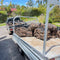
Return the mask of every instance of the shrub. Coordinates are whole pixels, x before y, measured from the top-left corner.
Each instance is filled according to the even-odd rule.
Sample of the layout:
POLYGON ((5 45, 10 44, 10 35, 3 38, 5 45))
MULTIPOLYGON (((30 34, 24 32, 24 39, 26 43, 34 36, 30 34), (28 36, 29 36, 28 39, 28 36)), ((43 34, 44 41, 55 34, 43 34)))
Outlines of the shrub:
POLYGON ((60 22, 60 9, 57 5, 50 13, 49 21, 50 20, 51 21, 52 20, 54 22, 60 22))
POLYGON ((40 14, 40 10, 39 12, 38 8, 33 8, 31 12, 31 16, 39 16, 40 14))
POLYGON ((25 8, 27 9, 23 9, 21 12, 21 15, 26 16, 31 16, 31 12, 32 8, 25 8))
POLYGON ((28 7, 20 11, 21 13, 21 15, 26 16, 40 16, 42 14, 46 14, 46 8, 43 6, 41 4, 39 8, 34 7, 32 8, 33 7, 28 7))
POLYGON ((45 16, 46 12, 46 8, 44 6, 40 5, 38 9, 38 12, 39 10, 40 14, 44 14, 45 16))
POLYGON ((2 23, 6 21, 7 17, 7 12, 5 11, 0 11, 0 23, 2 23))

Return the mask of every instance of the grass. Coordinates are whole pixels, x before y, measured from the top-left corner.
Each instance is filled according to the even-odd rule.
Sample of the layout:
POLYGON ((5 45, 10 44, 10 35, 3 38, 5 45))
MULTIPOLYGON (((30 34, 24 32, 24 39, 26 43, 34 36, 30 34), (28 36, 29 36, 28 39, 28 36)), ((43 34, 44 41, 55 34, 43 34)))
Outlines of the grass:
POLYGON ((58 27, 60 27, 60 23, 56 22, 57 23, 52 23, 58 27))
POLYGON ((32 19, 32 17, 28 18, 27 17, 24 17, 20 18, 20 19, 26 22, 29 21, 38 21, 38 18, 33 17, 32 19))
POLYGON ((5 26, 7 24, 5 23, 0 23, 0 26, 5 26))
POLYGON ((29 21, 33 21, 33 20, 37 22, 44 23, 45 19, 45 16, 43 15, 41 16, 36 17, 38 18, 31 18, 21 17, 20 19, 26 22, 29 21))
POLYGON ((40 23, 44 23, 45 19, 45 18, 44 14, 43 16, 39 16, 38 19, 40 23))

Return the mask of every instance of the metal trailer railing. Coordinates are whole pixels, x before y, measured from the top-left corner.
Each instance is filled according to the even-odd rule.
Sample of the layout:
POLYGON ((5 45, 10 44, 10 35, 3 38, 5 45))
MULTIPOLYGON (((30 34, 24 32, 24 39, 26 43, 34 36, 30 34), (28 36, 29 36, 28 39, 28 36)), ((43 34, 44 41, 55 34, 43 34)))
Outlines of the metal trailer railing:
POLYGON ((44 41, 43 49, 43 53, 45 56, 46 46, 47 36, 48 24, 49 17, 49 13, 56 5, 60 6, 60 0, 51 0, 53 1, 49 0, 47 2, 47 6, 46 19, 45 28, 44 41), (54 6, 50 7, 51 3, 53 5, 54 6))
MULTIPOLYGON (((49 59, 45 57, 46 53, 45 55, 46 51, 46 44, 47 36, 48 24, 49 12, 57 5, 59 5, 60 7, 60 1, 58 0, 51 0, 53 1, 49 0, 47 2, 47 8, 46 17, 45 30, 44 39, 43 50, 43 54, 42 54, 32 47, 22 40, 18 35, 14 33, 13 36, 13 40, 16 40, 18 44, 22 49, 28 56, 30 59, 31 60, 47 60, 49 59), (51 8, 50 5, 53 4, 53 6, 51 8)), ((14 26, 14 21, 15 17, 13 20, 13 26, 14 26)), ((14 29, 15 27, 13 27, 13 31, 15 32, 14 29)), ((59 60, 58 58, 57 60, 59 60)), ((20 17, 20 16, 19 15, 19 17, 20 17)), ((23 17, 23 16, 22 15, 22 17, 23 17)), ((24 17, 25 17, 25 16, 24 15, 24 17)), ((59 56, 60 56, 60 55, 59 54, 59 56)))
MULTIPOLYGON (((13 35, 13 39, 20 47, 28 57, 30 60, 48 60, 48 58, 44 56, 38 51, 27 43, 18 36, 15 32, 15 23, 14 25, 15 22, 13 20, 13 33, 14 31, 13 35)), ((38 19, 35 17, 23 16, 17 16, 13 19, 15 20, 16 17, 22 17, 31 18, 35 18, 38 19)))

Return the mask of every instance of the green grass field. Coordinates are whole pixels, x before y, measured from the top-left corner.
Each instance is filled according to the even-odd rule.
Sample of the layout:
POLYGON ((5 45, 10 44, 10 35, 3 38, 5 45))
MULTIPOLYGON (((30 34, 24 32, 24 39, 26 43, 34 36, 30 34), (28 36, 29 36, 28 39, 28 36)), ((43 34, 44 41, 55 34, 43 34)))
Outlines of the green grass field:
POLYGON ((5 26, 7 24, 5 23, 0 23, 0 26, 5 26))

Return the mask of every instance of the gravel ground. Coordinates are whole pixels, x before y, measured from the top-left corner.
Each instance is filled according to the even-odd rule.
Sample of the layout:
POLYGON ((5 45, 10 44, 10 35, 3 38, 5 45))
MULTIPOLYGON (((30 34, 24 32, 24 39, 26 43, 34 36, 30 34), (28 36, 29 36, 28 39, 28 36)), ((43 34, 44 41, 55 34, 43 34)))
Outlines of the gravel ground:
POLYGON ((8 35, 8 33, 6 27, 7 26, 4 26, 0 27, 0 60, 24 60, 24 58, 19 52, 16 44, 13 42, 12 37, 13 36, 8 35))

